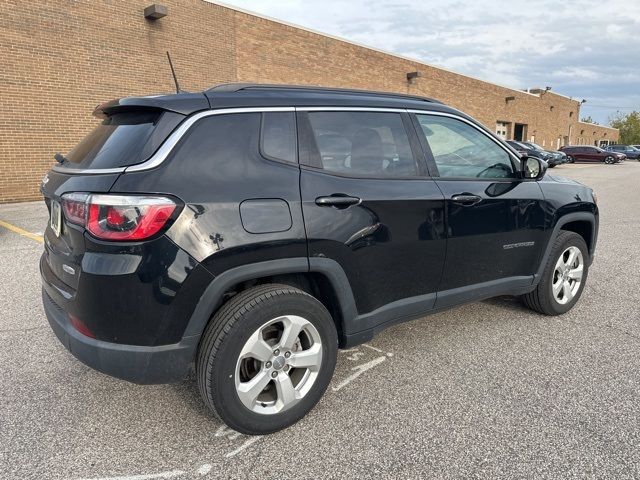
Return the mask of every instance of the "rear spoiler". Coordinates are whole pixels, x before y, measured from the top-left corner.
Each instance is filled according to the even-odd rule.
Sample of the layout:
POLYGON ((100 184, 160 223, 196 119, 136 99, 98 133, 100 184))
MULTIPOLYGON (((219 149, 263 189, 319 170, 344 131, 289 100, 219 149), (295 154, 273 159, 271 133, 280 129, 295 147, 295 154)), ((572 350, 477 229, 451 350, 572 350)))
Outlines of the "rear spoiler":
POLYGON ((126 97, 105 102, 97 106, 93 111, 93 115, 99 118, 103 118, 110 115, 123 112, 144 109, 156 109, 174 112, 185 115, 189 115, 198 111, 209 109, 210 105, 205 95, 201 93, 181 93, 178 94, 137 97, 126 97))

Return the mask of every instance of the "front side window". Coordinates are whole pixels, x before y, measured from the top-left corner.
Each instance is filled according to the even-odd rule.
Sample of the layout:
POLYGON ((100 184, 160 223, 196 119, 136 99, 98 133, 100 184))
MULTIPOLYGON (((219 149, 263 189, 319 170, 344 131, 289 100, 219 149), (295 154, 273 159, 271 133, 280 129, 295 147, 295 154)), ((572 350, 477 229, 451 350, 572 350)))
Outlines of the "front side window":
POLYGON ((423 114, 417 116, 419 124, 429 146, 441 177, 488 178, 515 178, 515 174, 510 155, 494 141, 477 129, 460 120, 449 117, 423 114))
POLYGON ((309 164, 331 172, 349 175, 368 177, 396 177, 417 175, 417 166, 404 125, 401 114, 376 112, 308 112, 308 123, 312 134, 309 142, 314 143, 313 154, 309 164))

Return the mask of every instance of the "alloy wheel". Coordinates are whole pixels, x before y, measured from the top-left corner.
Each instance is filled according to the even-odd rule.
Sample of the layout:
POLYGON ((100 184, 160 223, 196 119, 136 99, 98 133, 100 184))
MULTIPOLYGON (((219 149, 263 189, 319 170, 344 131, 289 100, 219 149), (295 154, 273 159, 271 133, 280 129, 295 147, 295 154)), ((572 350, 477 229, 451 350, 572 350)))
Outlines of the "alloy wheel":
POLYGON ((582 253, 578 247, 570 246, 561 254, 554 268, 552 286, 553 296, 558 303, 563 305, 571 301, 575 296, 580 288, 582 281, 584 270, 584 261, 582 253))
POLYGON ((302 317, 293 315, 284 315, 271 320, 263 325, 252 334, 244 345, 236 365, 235 378, 236 391, 240 400, 248 409, 260 414, 276 414, 293 407, 307 394, 317 379, 322 362, 322 343, 320 335, 312 323, 302 317))

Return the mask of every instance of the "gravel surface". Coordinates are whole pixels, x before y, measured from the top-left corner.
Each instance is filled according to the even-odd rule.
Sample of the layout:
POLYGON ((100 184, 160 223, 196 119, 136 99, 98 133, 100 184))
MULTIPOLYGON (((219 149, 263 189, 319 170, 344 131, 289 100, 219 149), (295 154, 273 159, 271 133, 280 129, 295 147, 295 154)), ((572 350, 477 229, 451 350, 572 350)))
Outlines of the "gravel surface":
MULTIPOLYGON (((583 297, 575 308, 563 317, 551 318, 531 313, 513 298, 500 298, 461 307, 388 329, 366 346, 341 352, 333 382, 320 404, 302 421, 283 432, 264 437, 250 437, 231 432, 210 416, 199 398, 193 376, 177 385, 139 386, 113 379, 85 367, 64 350, 48 327, 41 306, 38 266, 42 244, 0 227, 0 301, 0 479, 161 478, 280 478, 640 478, 640 469, 640 225, 640 197, 632 195, 640 186, 640 163, 628 161, 620 165, 568 165, 555 168, 552 173, 573 178, 594 187, 599 197, 601 220, 597 253, 583 297)), ((42 232, 47 220, 43 203, 0 205, 0 219, 34 233, 42 232)))

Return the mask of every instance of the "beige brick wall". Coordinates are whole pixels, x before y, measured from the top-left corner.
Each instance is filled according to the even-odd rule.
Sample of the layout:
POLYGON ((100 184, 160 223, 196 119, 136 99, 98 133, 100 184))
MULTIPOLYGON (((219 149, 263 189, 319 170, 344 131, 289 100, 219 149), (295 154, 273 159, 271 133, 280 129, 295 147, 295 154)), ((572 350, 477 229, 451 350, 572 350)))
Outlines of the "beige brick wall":
POLYGON ((106 100, 123 96, 171 92, 173 84, 165 55, 166 49, 171 52, 182 88, 193 92, 221 82, 248 81, 350 87, 426 95, 439 99, 472 115, 494 130, 496 120, 528 124, 528 137, 534 135, 537 142, 555 146, 558 139, 572 132, 571 141, 576 144, 579 131, 587 144, 603 138, 617 139, 617 130, 578 123, 578 103, 551 92, 541 95, 528 94, 425 65, 200 0, 161 0, 169 9, 169 16, 154 22, 144 19, 142 11, 151 1, 140 1, 0 0, 0 203, 37 199, 40 179, 52 164, 54 152, 66 152, 96 124, 91 112, 96 105, 106 100), (423 76, 408 84, 405 73, 420 70, 423 76), (506 96, 516 96, 515 100, 506 102, 506 96))

